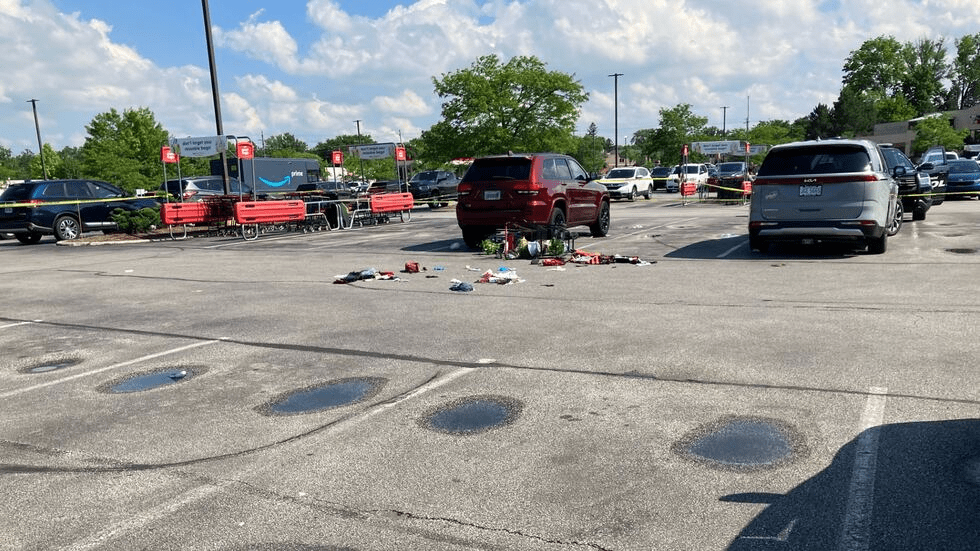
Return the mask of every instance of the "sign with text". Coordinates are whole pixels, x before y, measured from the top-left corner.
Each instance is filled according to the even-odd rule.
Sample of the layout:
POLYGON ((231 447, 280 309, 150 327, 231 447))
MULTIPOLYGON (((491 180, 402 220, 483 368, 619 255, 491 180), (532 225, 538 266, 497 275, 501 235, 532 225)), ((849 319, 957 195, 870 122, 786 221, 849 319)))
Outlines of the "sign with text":
POLYGON ((365 160, 375 160, 387 158, 393 156, 394 144, 389 143, 387 144, 374 144, 354 146, 350 147, 350 152, 365 160))
POLYGON ((219 154, 227 150, 227 143, 225 137, 221 136, 207 136, 205 137, 198 137, 178 138, 171 141, 172 146, 176 146, 178 148, 180 155, 187 157, 207 157, 219 154))
POLYGON ((395 152, 395 159, 398 161, 407 161, 407 155, 405 147, 396 147, 395 152))
POLYGON ((343 151, 337 150, 332 152, 332 164, 336 166, 343 165, 343 151))

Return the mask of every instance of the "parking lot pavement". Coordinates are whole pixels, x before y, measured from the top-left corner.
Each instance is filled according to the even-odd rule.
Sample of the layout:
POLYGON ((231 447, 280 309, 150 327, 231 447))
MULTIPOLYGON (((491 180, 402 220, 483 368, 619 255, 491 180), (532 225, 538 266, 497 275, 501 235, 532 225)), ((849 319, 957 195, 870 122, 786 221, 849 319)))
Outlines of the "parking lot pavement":
POLYGON ((972 202, 948 202, 892 239, 885 255, 786 247, 764 256, 746 249, 744 206, 674 205, 666 200, 614 205, 611 237, 576 241, 583 249, 648 258, 654 263, 549 267, 477 254, 463 249, 450 211, 420 212, 412 221, 353 231, 264 236, 256 241, 216 238, 111 247, 1 246, 0 383, 0 531, 4 549, 771 549, 775 547, 827 549, 971 548, 978 536, 976 488, 980 485, 980 396, 975 381, 977 231, 972 202), (471 293, 450 292, 450 280, 476 281, 479 270, 515 269, 524 283, 475 285, 471 293), (334 276, 369 267, 394 271, 400 278, 334 285, 334 276), (405 261, 419 261, 425 272, 401 273, 405 261))

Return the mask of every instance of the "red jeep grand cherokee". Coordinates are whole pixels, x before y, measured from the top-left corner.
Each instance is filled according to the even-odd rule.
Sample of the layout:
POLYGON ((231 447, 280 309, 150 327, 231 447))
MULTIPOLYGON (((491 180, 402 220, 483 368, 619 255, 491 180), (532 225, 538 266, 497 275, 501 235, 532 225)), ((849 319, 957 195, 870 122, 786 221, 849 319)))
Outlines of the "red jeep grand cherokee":
POLYGON ((610 225, 609 195, 604 185, 591 181, 586 172, 574 158, 559 154, 545 153, 538 154, 492 156, 475 159, 458 186, 457 221, 467 246, 476 249, 489 236, 508 225, 520 230, 531 231, 547 228, 550 233, 556 233, 565 227, 588 226, 593 237, 607 236, 610 225))

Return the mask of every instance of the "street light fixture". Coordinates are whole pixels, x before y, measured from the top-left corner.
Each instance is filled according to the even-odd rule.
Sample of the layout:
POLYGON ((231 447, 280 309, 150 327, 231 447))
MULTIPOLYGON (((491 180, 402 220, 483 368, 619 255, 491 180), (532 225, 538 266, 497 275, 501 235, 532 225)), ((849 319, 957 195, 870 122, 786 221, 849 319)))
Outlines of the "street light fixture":
POLYGON ((32 103, 33 112, 39 148, 39 152, 43 176, 46 181, 48 178, 48 172, 47 174, 44 158, 43 146, 40 133, 37 110, 36 107, 37 99, 32 99, 27 101, 28 103, 32 103))

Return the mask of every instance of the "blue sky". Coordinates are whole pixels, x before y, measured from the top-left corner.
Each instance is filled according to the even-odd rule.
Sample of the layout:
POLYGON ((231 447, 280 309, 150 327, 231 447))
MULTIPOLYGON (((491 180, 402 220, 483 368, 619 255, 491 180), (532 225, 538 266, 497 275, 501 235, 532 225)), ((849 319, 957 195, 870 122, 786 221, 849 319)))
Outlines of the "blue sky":
MULTIPOLYGON (((613 73, 619 73, 619 141, 639 129, 657 127, 660 109, 687 102, 713 126, 730 128, 772 119, 792 120, 806 115, 819 103, 832 104, 839 91, 843 60, 869 38, 889 34, 902 41, 945 38, 950 48, 955 39, 980 31, 980 13, 974 0, 848 0, 758 0, 741 3, 701 0, 429 0, 394 2, 353 0, 210 0, 225 133, 259 138, 289 132, 312 146, 322 140, 356 131, 355 120, 361 120, 362 131, 381 141, 415 138, 439 119, 441 103, 433 92, 432 78, 470 65, 478 56, 495 53, 505 60, 517 55, 535 55, 553 70, 574 74, 591 96, 582 109, 578 133, 595 121, 601 135, 613 138, 613 73)), ((15 153, 38 149, 29 99, 36 98, 43 140, 56 148, 82 145, 91 118, 110 109, 149 108, 164 127, 176 137, 213 135, 215 130, 201 2, 111 2, 104 0, 0 0, 0 144, 15 153)))

